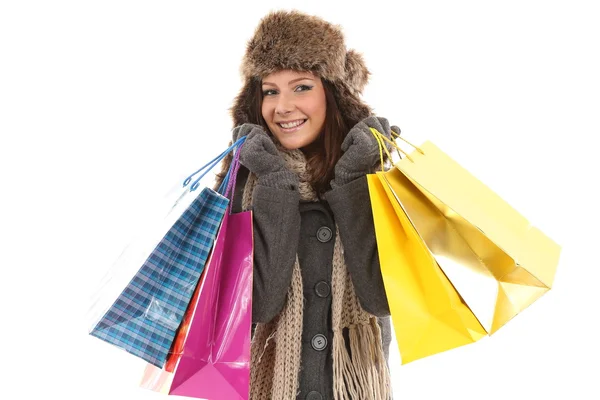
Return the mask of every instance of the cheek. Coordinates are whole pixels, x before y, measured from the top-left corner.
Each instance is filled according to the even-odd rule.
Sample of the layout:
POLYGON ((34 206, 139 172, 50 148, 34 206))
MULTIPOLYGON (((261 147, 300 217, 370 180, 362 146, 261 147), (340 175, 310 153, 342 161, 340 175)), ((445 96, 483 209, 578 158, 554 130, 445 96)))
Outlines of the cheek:
POLYGON ((261 112, 262 116, 265 120, 265 121, 269 122, 269 118, 268 117, 269 113, 268 110, 269 106, 268 103, 263 102, 262 105, 261 112))
POLYGON ((305 106, 305 111, 311 118, 315 123, 323 123, 325 118, 326 112, 326 103, 320 99, 317 99, 310 102, 307 102, 305 106))

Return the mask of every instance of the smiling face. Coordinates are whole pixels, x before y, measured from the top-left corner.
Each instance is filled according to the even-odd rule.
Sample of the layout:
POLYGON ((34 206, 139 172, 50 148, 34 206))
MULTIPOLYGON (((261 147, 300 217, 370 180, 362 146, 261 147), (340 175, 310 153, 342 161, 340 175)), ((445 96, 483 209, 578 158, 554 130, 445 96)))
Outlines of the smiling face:
POLYGON ((323 130, 326 113, 326 96, 321 79, 310 72, 298 72, 290 70, 284 70, 270 74, 262 79, 262 90, 263 96, 261 113, 271 132, 285 148, 291 150, 305 147, 315 141, 323 130))

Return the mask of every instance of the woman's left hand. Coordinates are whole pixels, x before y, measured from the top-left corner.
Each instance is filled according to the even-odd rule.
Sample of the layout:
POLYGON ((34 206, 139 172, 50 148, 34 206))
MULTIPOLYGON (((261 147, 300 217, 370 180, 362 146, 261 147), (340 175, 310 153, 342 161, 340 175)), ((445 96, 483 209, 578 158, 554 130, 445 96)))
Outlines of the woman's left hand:
MULTIPOLYGON (((344 153, 336 165, 335 170, 335 178, 331 186, 340 186, 350 182, 360 176, 371 172, 374 165, 380 161, 380 156, 379 145, 370 128, 374 128, 388 139, 392 140, 392 131, 400 134, 400 129, 395 126, 390 127, 388 120, 382 117, 370 116, 356 124, 348 133, 342 144, 341 148, 344 153)), ((392 147, 390 143, 384 140, 386 146, 389 151, 392 147)))

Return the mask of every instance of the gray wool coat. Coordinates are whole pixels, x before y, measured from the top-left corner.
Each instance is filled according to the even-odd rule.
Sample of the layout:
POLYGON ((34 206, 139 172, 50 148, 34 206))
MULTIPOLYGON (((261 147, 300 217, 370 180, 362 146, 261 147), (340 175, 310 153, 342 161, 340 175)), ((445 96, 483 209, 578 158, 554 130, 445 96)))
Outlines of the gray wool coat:
MULTIPOLYGON (((253 194, 254 244, 254 264, 252 318, 254 323, 265 323, 271 321, 282 310, 291 281, 292 269, 297 253, 303 281, 305 304, 303 322, 300 386, 297 400, 333 400, 333 381, 331 345, 333 338, 331 318, 331 282, 333 253, 337 223, 344 251, 344 257, 357 295, 364 310, 378 317, 383 336, 383 347, 387 361, 391 339, 390 314, 381 274, 367 182, 364 176, 325 194, 325 200, 317 202, 302 202, 297 191, 279 189, 257 185, 253 194)), ((234 212, 241 212, 241 198, 248 174, 247 168, 240 167, 236 185, 233 207, 234 212)), ((346 331, 346 343, 350 343, 346 331)))

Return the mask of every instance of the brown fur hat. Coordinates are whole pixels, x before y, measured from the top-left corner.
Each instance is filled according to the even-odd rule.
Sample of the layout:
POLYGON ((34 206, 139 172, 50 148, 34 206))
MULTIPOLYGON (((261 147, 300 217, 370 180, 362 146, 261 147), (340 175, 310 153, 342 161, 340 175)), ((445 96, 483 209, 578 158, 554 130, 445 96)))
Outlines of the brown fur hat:
POLYGON ((289 69, 301 72, 309 71, 330 82, 333 87, 338 106, 347 126, 351 127, 371 113, 371 109, 358 98, 368 80, 370 73, 366 67, 362 56, 353 50, 346 50, 343 34, 340 27, 332 24, 316 16, 309 15, 296 11, 274 11, 264 17, 256 29, 253 36, 248 42, 240 70, 245 83, 235 100, 231 112, 235 126, 248 122, 255 122, 251 116, 250 107, 256 100, 252 84, 260 81, 264 76, 280 70, 289 69))

